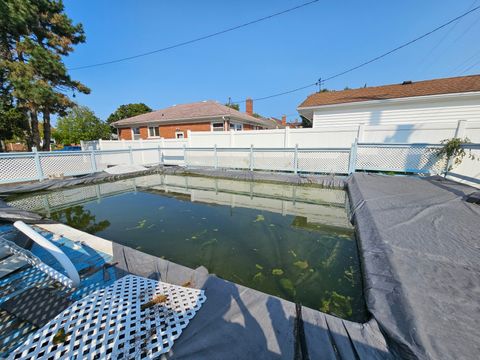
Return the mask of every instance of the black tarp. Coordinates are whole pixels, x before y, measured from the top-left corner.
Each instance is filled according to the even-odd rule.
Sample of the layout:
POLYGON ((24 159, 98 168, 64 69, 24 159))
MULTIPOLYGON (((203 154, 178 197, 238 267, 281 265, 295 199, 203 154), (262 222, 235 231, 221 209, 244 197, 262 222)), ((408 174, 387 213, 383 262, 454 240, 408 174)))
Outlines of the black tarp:
POLYGON ((367 174, 356 174, 349 179, 347 186, 359 241, 360 251, 364 275, 364 287, 368 308, 385 334, 391 350, 404 359, 478 359, 480 355, 480 206, 466 201, 476 189, 437 177, 429 178, 397 177, 367 174))

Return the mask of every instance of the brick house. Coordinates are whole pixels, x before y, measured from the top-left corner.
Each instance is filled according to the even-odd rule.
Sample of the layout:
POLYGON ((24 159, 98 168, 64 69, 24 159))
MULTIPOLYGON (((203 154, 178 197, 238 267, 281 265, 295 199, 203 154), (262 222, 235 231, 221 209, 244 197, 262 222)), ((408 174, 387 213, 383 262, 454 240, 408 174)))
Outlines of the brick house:
POLYGON ((253 100, 247 98, 246 105, 246 112, 241 112, 214 101, 207 101, 176 105, 163 109, 117 121, 111 124, 118 129, 119 139, 128 140, 164 138, 186 138, 188 131, 227 131, 231 130, 240 131, 277 128, 276 123, 267 119, 259 118, 253 116, 253 100))

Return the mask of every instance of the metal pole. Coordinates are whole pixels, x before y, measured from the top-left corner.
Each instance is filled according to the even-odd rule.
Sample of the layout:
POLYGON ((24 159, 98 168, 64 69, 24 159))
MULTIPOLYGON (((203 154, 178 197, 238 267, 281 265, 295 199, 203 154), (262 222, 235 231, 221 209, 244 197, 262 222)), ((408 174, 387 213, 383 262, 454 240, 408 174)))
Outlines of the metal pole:
POLYGON ((36 147, 32 147, 32 151, 34 155, 35 164, 37 172, 38 180, 40 181, 44 180, 45 177, 44 176, 43 170, 41 166, 40 156, 36 147))
POLYGON ((97 170, 95 154, 94 150, 92 150, 90 155, 91 159, 91 163, 92 173, 98 172, 97 171, 97 170))
POLYGON ((131 146, 128 147, 129 149, 130 165, 133 165, 134 163, 133 153, 132 148, 131 146))
POLYGON ((214 147, 214 168, 217 169, 218 167, 218 157, 217 148, 217 144, 215 144, 214 147))
POLYGON ((294 156, 294 174, 297 174, 298 172, 298 144, 295 145, 294 156))
POLYGON ((352 142, 352 146, 350 150, 349 160, 348 169, 348 174, 350 174, 354 173, 356 168, 357 148, 357 140, 356 138, 353 144, 352 142))
POLYGON ((254 164, 253 149, 254 148, 253 143, 250 148, 250 171, 253 171, 254 167, 254 164))

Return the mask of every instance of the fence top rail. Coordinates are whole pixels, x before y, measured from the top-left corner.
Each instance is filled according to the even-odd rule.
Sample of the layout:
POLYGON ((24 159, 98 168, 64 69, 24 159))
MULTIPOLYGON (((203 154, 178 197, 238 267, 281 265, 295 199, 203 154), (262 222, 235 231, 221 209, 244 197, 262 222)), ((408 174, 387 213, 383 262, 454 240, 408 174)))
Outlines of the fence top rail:
MULTIPOLYGON (((296 150, 295 146, 286 148, 282 147, 275 148, 257 147, 217 147, 216 150, 219 151, 243 151, 247 152, 251 150, 251 149, 255 152, 292 152, 296 150)), ((298 147, 297 150, 300 151, 350 151, 350 148, 336 148, 332 147, 316 148, 312 148, 310 147, 306 148, 302 148, 298 147)), ((185 147, 186 151, 211 151, 215 150, 215 147, 185 147)))
POLYGON ((443 146, 442 144, 434 143, 384 143, 364 142, 358 142, 358 146, 366 146, 387 147, 438 147, 443 146))

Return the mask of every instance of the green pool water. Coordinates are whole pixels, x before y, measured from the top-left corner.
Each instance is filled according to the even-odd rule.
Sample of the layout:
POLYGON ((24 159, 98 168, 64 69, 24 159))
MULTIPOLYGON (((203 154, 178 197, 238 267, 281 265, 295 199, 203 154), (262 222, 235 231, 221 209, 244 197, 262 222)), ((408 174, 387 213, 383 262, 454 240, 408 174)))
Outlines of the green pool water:
POLYGON ((304 187, 175 176, 153 175, 152 176, 99 185, 33 195, 12 200, 10 204, 41 213, 76 228, 165 259, 193 268, 203 265, 208 271, 228 280, 347 319, 361 322, 366 320, 366 315, 356 241, 345 211, 345 195, 343 191, 304 187))

